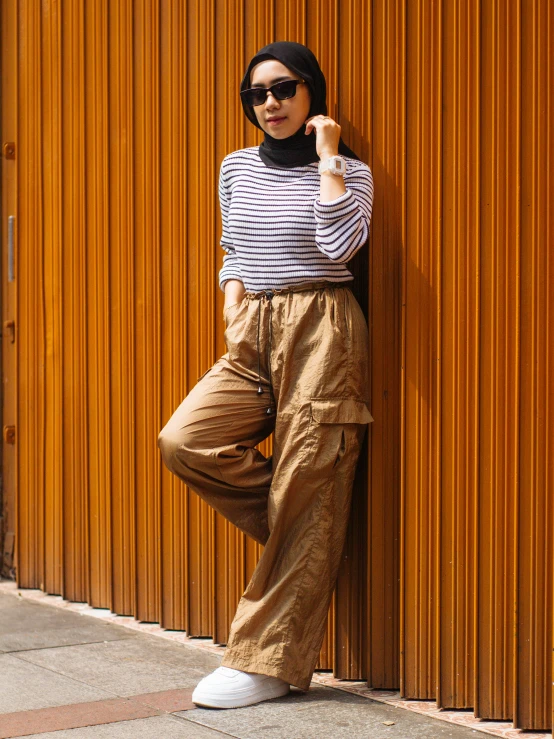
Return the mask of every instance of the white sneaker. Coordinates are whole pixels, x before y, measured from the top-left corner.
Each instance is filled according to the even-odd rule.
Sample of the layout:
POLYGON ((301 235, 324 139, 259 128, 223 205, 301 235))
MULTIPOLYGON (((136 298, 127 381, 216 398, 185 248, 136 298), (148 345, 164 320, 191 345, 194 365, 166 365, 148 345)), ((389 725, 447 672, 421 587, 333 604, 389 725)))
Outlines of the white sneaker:
POLYGON ((260 674, 244 672, 223 666, 221 666, 199 682, 192 695, 192 701, 199 706, 214 708, 233 708, 251 705, 266 700, 282 696, 290 692, 290 685, 283 680, 278 678, 260 674))

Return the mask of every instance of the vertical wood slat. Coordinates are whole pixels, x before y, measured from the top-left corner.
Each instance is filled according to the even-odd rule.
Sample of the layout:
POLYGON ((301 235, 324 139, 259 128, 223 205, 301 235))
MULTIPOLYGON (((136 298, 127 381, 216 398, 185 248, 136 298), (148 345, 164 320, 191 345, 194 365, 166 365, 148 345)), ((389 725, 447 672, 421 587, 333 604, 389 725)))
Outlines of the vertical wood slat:
POLYGON ((406 443, 402 487, 402 512, 403 568, 400 582, 402 624, 400 688, 404 697, 434 698, 437 678, 437 622, 439 587, 438 523, 440 519, 439 481, 440 471, 439 441, 440 437, 440 331, 441 277, 439 220, 433 216, 441 210, 440 176, 441 110, 440 102, 441 6, 424 2, 410 3, 406 19, 407 115, 412 124, 407 129, 406 156, 413 165, 407 169, 406 196, 406 288, 404 390, 406 403, 403 421, 406 427, 406 443))
POLYGON ((371 131, 369 136, 372 152, 371 164, 375 183, 368 292, 371 347, 372 414, 376 420, 371 426, 371 456, 369 462, 367 585, 366 596, 368 616, 367 678, 369 686, 386 689, 398 687, 401 628, 398 585, 403 559, 403 541, 400 536, 400 489, 401 471, 404 461, 401 431, 402 392, 401 369, 405 364, 402 333, 406 301, 402 291, 402 279, 405 232, 406 129, 405 118, 406 76, 404 4, 393 4, 385 0, 375 0, 372 6, 372 72, 371 131))
MULTIPOLYGON (((18 266, 17 252, 19 216, 18 209, 18 160, 0 158, 0 252, 2 261, 0 266, 2 317, 2 326, 8 321, 15 321, 15 339, 3 340, 1 349, 2 377, 0 396, 2 407, 2 422, 4 426, 16 426, 17 439, 18 401, 17 377, 18 373, 17 358, 19 317, 17 311, 17 288, 18 266), (11 216, 14 236, 13 279, 7 274, 9 244, 9 220, 11 216)), ((0 51, 0 97, 2 104, 0 119, 0 142, 18 142, 18 93, 19 77, 17 61, 19 53, 17 5, 15 0, 0 3, 0 25, 3 35, 0 51)), ((0 558, 0 576, 14 578, 17 571, 16 529, 17 523, 18 445, 3 443, 0 474, 3 482, 0 497, 0 558)), ((3 329, 3 335, 9 333, 3 329)))
POLYGON ((532 4, 521 16, 521 110, 527 112, 521 119, 521 186, 520 209, 521 226, 520 379, 520 399, 518 501, 519 535, 516 542, 518 567, 516 624, 518 640, 514 647, 514 724, 520 727, 553 726, 554 700, 547 695, 554 690, 553 674, 554 644, 554 443, 552 425, 554 386, 552 379, 554 340, 552 333, 552 320, 554 313, 554 273, 552 253, 553 236, 552 219, 548 217, 554 198, 551 173, 554 169, 554 149, 552 132, 554 128, 553 64, 547 61, 554 43, 554 14, 551 3, 542 0, 532 4))
POLYGON ((482 86, 480 132, 483 149, 492 154, 481 164, 481 252, 479 422, 479 520, 478 661, 475 707, 481 717, 503 719, 509 718, 513 713, 514 667, 515 562, 513 546, 517 531, 516 505, 517 489, 519 386, 518 374, 519 290, 518 186, 520 159, 518 140, 518 60, 516 39, 519 21, 516 5, 492 2, 485 5, 482 20, 482 86))
POLYGON ((479 391, 478 363, 479 319, 479 179, 478 142, 479 120, 479 15, 476 3, 457 2, 444 4, 444 44, 452 52, 444 57, 443 200, 443 295, 442 366, 443 424, 441 442, 442 473, 441 482, 441 540, 440 659, 437 701, 439 706, 467 708, 473 705, 476 599, 476 510, 478 485, 479 391))
POLYGON ((109 4, 108 31, 110 81, 108 102, 110 139, 109 144, 110 177, 109 192, 109 226, 110 252, 109 275, 106 287, 110 295, 111 316, 109 336, 111 405, 110 418, 113 455, 111 469, 112 562, 111 583, 112 601, 110 609, 120 614, 134 614, 136 607, 136 566, 135 493, 137 482, 135 466, 135 386, 133 370, 135 366, 134 277, 134 178, 135 174, 134 147, 133 22, 133 4, 131 0, 109 4))
POLYGON ((23 29, 18 38, 19 60, 19 100, 17 150, 26 154, 18 158, 17 299, 18 375, 17 379, 18 407, 16 428, 18 432, 17 448, 18 482, 16 552, 18 584, 23 587, 45 587, 44 526, 45 497, 44 492, 45 457, 43 428, 45 423, 44 330, 43 285, 44 251, 37 246, 43 244, 43 205, 41 187, 43 168, 42 152, 41 65, 42 30, 39 5, 23 4, 18 9, 18 28, 23 29))
MULTIPOLYGON (((181 400, 186 388, 186 361, 187 323, 185 319, 187 269, 186 264, 186 222, 187 182, 184 173, 187 133, 187 99, 185 88, 187 69, 186 47, 182 43, 186 28, 186 7, 168 0, 161 3, 161 145, 161 257, 160 261, 161 309, 161 409, 157 430, 161 429, 181 400)), ((189 610, 187 594, 189 590, 188 519, 187 497, 184 493, 182 483, 163 467, 160 472, 162 531, 161 551, 162 561, 161 586, 162 594, 161 626, 173 629, 188 629, 189 610)))
POLYGON ((161 468, 155 435, 197 379, 223 350, 221 295, 215 280, 221 257, 216 191, 219 162, 229 150, 258 143, 262 135, 243 118, 236 90, 250 54, 275 37, 308 42, 328 75, 330 114, 340 119, 346 140, 372 167, 376 188, 370 247, 355 284, 369 286, 373 416, 367 448, 368 475, 361 485, 320 662, 341 677, 366 677, 372 687, 401 688, 404 697, 435 698, 442 707, 473 707, 482 718, 511 718, 521 728, 550 729, 552 717, 553 568, 551 318, 552 144, 552 10, 547 0, 471 3, 302 2, 170 3, 166 0, 94 0, 90 3, 19 5, 18 260, 18 582, 199 634, 225 639, 237 601, 262 551, 161 468))
MULTIPOLYGON (((140 0, 134 4, 134 71, 136 95, 134 117, 135 205, 134 212, 135 292, 136 360, 135 369, 136 407, 141 410, 136 417, 136 444, 139 449, 156 449, 159 418, 160 359, 159 336, 160 312, 159 308, 160 202, 159 184, 160 180, 159 156, 160 144, 159 117, 160 100, 159 79, 159 4, 150 0, 140 0)), ((137 618, 147 621, 158 621, 160 609, 160 502, 158 485, 160 462, 158 455, 145 454, 136 456, 137 487, 135 491, 136 511, 137 618)))
MULTIPOLYGON (((215 361, 214 305, 215 283, 215 249, 204 247, 215 243, 214 215, 216 200, 216 188, 214 152, 214 139, 215 71, 213 59, 214 45, 214 8, 212 3, 189 6, 187 19, 188 69, 187 91, 194 103, 188 109, 187 155, 189 164, 186 169, 187 185, 187 240, 189 244, 186 318, 189 330, 187 352, 189 374, 187 391, 191 389, 201 373, 215 361)), ((189 611, 189 630, 195 634, 213 633, 213 593, 214 580, 213 543, 215 519, 215 512, 196 495, 188 493, 190 572, 189 597, 197 606, 189 611)))
MULTIPOLYGON (((52 353, 59 353, 63 358, 64 389, 63 396, 63 409, 56 404, 54 396, 47 396, 47 419, 51 414, 57 423, 63 424, 63 455, 49 437, 48 426, 45 437, 46 459, 63 466, 63 483, 61 489, 51 489, 46 480, 46 496, 57 495, 63 515, 62 552, 64 564, 62 594, 72 600, 85 600, 89 598, 88 483, 88 466, 87 443, 88 426, 86 349, 87 337, 85 246, 86 219, 85 208, 85 79, 84 3, 76 2, 67 7, 63 16, 63 35, 61 47, 62 57, 73 61, 61 67, 63 148, 62 185, 67 201, 72 205, 62 210, 63 236, 63 266, 59 255, 62 303, 55 306, 50 319, 63 325, 63 336, 51 349, 52 353)), ((57 250, 57 244, 45 237, 46 252, 45 263, 49 262, 48 250, 57 250)), ((45 278, 46 291, 49 280, 45 278)))
POLYGON ((86 199, 86 243, 95 245, 93 249, 86 249, 87 298, 88 444, 88 460, 97 460, 88 464, 89 515, 89 601, 93 606, 107 608, 111 607, 111 586, 112 556, 111 543, 110 476, 112 451, 110 413, 111 400, 110 389, 110 296, 109 291, 110 267, 108 208, 109 204, 109 163, 108 158, 109 136, 108 103, 108 0, 101 0, 85 5, 85 48, 89 49, 85 62, 85 89, 94 91, 95 104, 88 107, 87 120, 85 185, 86 199))
MULTIPOLYGON (((63 97, 61 21, 59 7, 54 3, 48 3, 48 11, 42 18, 42 113, 43 119, 42 155, 44 170, 42 196, 44 207, 43 227, 44 241, 44 295, 46 351, 44 360, 46 409, 45 428, 45 483, 46 498, 44 528, 45 590, 52 592, 61 592, 74 600, 85 600, 77 583, 83 582, 83 571, 71 557, 64 563, 63 552, 64 536, 76 535, 72 550, 78 559, 83 550, 79 540, 80 526, 64 528, 65 509, 61 494, 66 475, 70 479, 75 475, 76 469, 66 469, 64 463, 75 457, 73 447, 66 459, 56 451, 66 448, 63 427, 64 409, 71 415, 71 408, 65 408, 64 389, 66 385, 62 374, 67 371, 63 351, 79 353, 79 341, 75 346, 69 341, 64 345, 62 338, 64 334, 63 318, 67 300, 72 303, 63 274, 64 257, 63 250, 67 229, 68 214, 64 212, 62 221, 61 194, 64 185, 71 187, 65 176, 62 163, 67 161, 67 149, 72 156, 79 135, 66 119, 63 97), (68 135, 62 146, 62 130, 65 122, 68 135)), ((76 74, 67 87, 70 94, 79 90, 79 62, 64 70, 66 74, 76 74)), ((68 519, 78 519, 78 500, 84 500, 77 490, 77 497, 69 496, 68 519)), ((79 42, 79 31, 71 26, 70 38, 74 42, 79 42)), ((72 434, 68 445, 78 444, 79 434, 72 434)), ((71 99, 71 108, 79 118, 78 105, 71 99)), ((71 249, 67 256, 71 261, 78 254, 71 249)), ((78 177, 78 165, 69 172, 78 177)), ((72 305, 66 315, 76 316, 72 305)), ((77 296, 75 301, 78 312, 79 301, 77 296)), ((78 368, 78 360, 72 366, 78 368)))

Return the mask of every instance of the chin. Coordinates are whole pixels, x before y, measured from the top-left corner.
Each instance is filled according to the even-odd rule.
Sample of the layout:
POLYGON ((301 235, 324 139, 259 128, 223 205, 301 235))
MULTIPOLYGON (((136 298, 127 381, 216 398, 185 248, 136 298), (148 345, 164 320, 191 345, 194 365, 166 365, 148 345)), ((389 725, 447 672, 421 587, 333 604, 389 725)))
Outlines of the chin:
POLYGON ((297 129, 293 129, 295 128, 289 125, 286 129, 279 131, 274 131, 264 128, 263 130, 270 136, 275 139, 282 140, 288 138, 296 133, 297 129))

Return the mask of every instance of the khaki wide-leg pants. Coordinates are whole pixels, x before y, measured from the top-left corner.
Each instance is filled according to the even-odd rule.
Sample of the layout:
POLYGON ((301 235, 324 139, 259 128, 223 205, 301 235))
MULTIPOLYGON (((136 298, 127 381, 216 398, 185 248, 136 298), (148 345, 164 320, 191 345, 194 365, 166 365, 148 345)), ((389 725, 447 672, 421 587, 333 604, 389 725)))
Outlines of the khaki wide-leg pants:
POLYGON ((166 465, 209 504, 265 548, 237 609, 222 664, 236 669, 278 677, 304 690, 308 690, 324 636, 326 618, 336 580, 347 527, 355 468, 367 424, 373 420, 368 410, 368 330, 361 308, 348 287, 322 283, 295 289, 246 294, 243 300, 225 311, 227 353, 202 377, 159 434, 159 445, 166 465), (274 431, 273 457, 267 458, 254 447, 274 431))

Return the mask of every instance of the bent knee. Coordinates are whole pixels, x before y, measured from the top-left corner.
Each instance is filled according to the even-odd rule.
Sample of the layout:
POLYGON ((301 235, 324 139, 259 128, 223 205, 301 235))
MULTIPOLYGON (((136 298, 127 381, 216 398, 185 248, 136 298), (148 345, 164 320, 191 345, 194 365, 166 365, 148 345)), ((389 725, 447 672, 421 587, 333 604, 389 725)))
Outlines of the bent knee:
POLYGON ((196 455, 191 434, 184 429, 176 430, 169 429, 166 427, 158 434, 158 446, 161 452, 164 463, 171 471, 177 471, 182 472, 184 467, 188 467, 195 468, 194 459, 196 455))
POLYGON ((163 429, 158 436, 158 446, 161 452, 162 458, 165 464, 169 467, 171 462, 176 454, 179 442, 175 435, 163 429))

